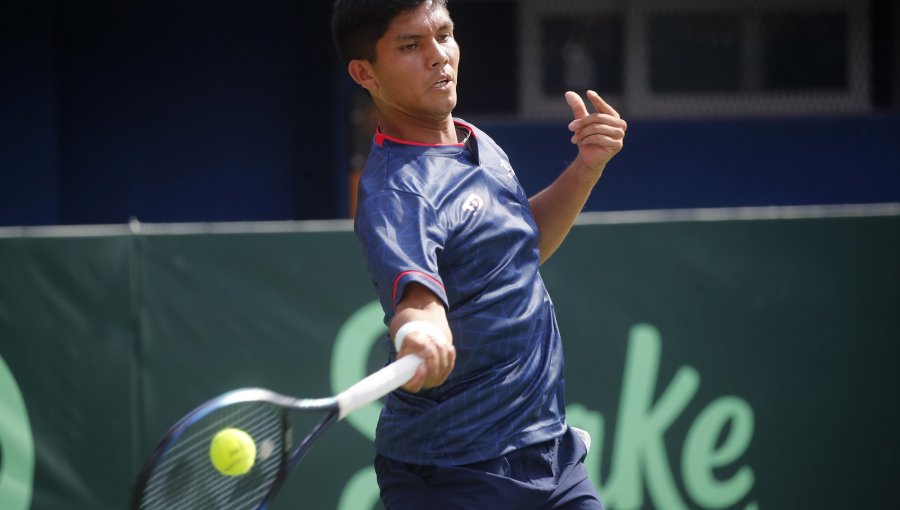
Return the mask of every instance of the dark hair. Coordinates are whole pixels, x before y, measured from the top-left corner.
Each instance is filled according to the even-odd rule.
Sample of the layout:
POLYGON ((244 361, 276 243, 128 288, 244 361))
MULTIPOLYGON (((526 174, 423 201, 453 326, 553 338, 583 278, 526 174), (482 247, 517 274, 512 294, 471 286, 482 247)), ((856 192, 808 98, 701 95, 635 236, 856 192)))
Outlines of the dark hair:
MULTIPOLYGON (((355 59, 375 60, 375 47, 378 40, 384 35, 393 19, 399 15, 416 9, 429 0, 336 0, 333 7, 332 26, 332 33, 337 49, 345 64, 355 59)), ((434 6, 446 8, 447 0, 431 0, 434 6)))

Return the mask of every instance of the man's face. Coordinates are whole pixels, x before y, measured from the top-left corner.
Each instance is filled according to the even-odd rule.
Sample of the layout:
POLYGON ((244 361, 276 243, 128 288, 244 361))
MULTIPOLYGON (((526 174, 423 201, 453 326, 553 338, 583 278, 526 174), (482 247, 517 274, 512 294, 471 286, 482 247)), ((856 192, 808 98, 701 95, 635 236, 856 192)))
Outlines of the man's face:
POLYGON ((371 64, 377 87, 372 93, 373 97, 382 107, 417 118, 430 118, 442 121, 449 116, 457 102, 456 87, 459 58, 459 48, 453 36, 453 25, 447 9, 425 2, 418 9, 397 16, 376 44, 376 60, 371 64))

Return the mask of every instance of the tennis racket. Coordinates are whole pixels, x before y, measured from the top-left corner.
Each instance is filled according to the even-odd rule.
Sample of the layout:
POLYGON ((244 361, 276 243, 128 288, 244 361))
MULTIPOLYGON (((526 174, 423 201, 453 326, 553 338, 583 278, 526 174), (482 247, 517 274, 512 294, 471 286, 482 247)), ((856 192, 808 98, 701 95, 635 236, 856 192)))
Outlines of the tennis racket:
POLYGON ((132 495, 132 510, 221 510, 265 510, 277 493, 289 473, 300 461, 316 441, 330 426, 361 407, 391 392, 412 378, 422 360, 418 356, 408 355, 368 376, 336 396, 316 399, 294 398, 259 388, 238 389, 211 399, 181 418, 166 434, 147 459, 136 479, 132 495), (257 455, 252 467, 246 474, 235 476, 222 475, 211 463, 209 453, 211 440, 217 432, 227 428, 237 428, 249 434, 257 445, 257 455), (323 417, 292 450, 291 415, 293 411, 308 413, 324 413, 323 417))

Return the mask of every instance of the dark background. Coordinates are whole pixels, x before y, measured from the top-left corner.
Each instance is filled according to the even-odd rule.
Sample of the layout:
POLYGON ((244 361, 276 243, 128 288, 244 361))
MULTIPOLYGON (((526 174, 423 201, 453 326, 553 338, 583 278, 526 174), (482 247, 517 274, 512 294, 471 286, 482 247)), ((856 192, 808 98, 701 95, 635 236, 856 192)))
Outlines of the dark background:
MULTIPOLYGON (((33 225, 123 223, 134 217, 144 222, 239 221, 339 218, 348 216, 351 161, 351 104, 359 92, 347 77, 330 40, 330 1, 271 0, 251 3, 232 1, 43 1, 14 3, 0 9, 0 225, 33 225)), ((586 208, 592 210, 892 202, 900 201, 900 119, 898 107, 897 1, 870 1, 871 114, 631 119, 625 150, 613 162, 586 208)), ((527 120, 511 115, 518 103, 518 1, 455 0, 449 3, 463 52, 457 115, 477 123, 504 147, 529 194, 550 182, 574 155, 564 121, 527 120)))

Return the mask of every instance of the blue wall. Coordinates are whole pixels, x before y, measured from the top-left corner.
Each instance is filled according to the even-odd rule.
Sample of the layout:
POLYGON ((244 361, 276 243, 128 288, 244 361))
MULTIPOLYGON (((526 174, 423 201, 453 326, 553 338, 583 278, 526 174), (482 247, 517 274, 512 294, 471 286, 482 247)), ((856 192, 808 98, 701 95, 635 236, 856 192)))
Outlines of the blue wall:
POLYGON ((334 217, 340 177, 335 171, 335 119, 337 58, 331 48, 329 26, 330 4, 280 1, 262 5, 243 2, 21 2, 3 20, 0 54, 4 63, 0 83, 4 106, 0 115, 0 225, 121 223, 133 216, 145 221, 212 221, 334 217))
MULTIPOLYGON (((588 210, 618 210, 707 207, 900 202, 900 117, 855 117, 764 120, 632 121, 629 125, 625 148, 610 164, 587 206, 588 210)), ((576 152, 564 123, 558 125, 486 124, 481 127, 505 148, 526 191, 534 193, 550 183, 576 152)))
MULTIPOLYGON (((0 27, 0 225, 123 223, 133 216, 148 222, 267 220, 343 217, 346 213, 346 167, 349 83, 333 49, 329 30, 330 2, 268 1, 252 5, 245 2, 55 2, 43 0, 5 7, 0 27)), ((589 210, 900 201, 900 115, 860 117, 752 120, 656 121, 631 119, 625 151, 616 158, 588 205, 589 210)), ((515 3, 497 0, 483 3, 458 1, 452 5, 465 55, 459 114, 464 117, 509 112, 516 100, 514 88, 495 77, 515 74, 514 22, 497 27, 493 20, 510 12, 515 3), (492 33, 503 45, 475 52, 486 33, 492 33)), ((534 192, 549 183, 574 155, 564 123, 488 122, 479 124, 505 147, 527 191, 534 192)))

